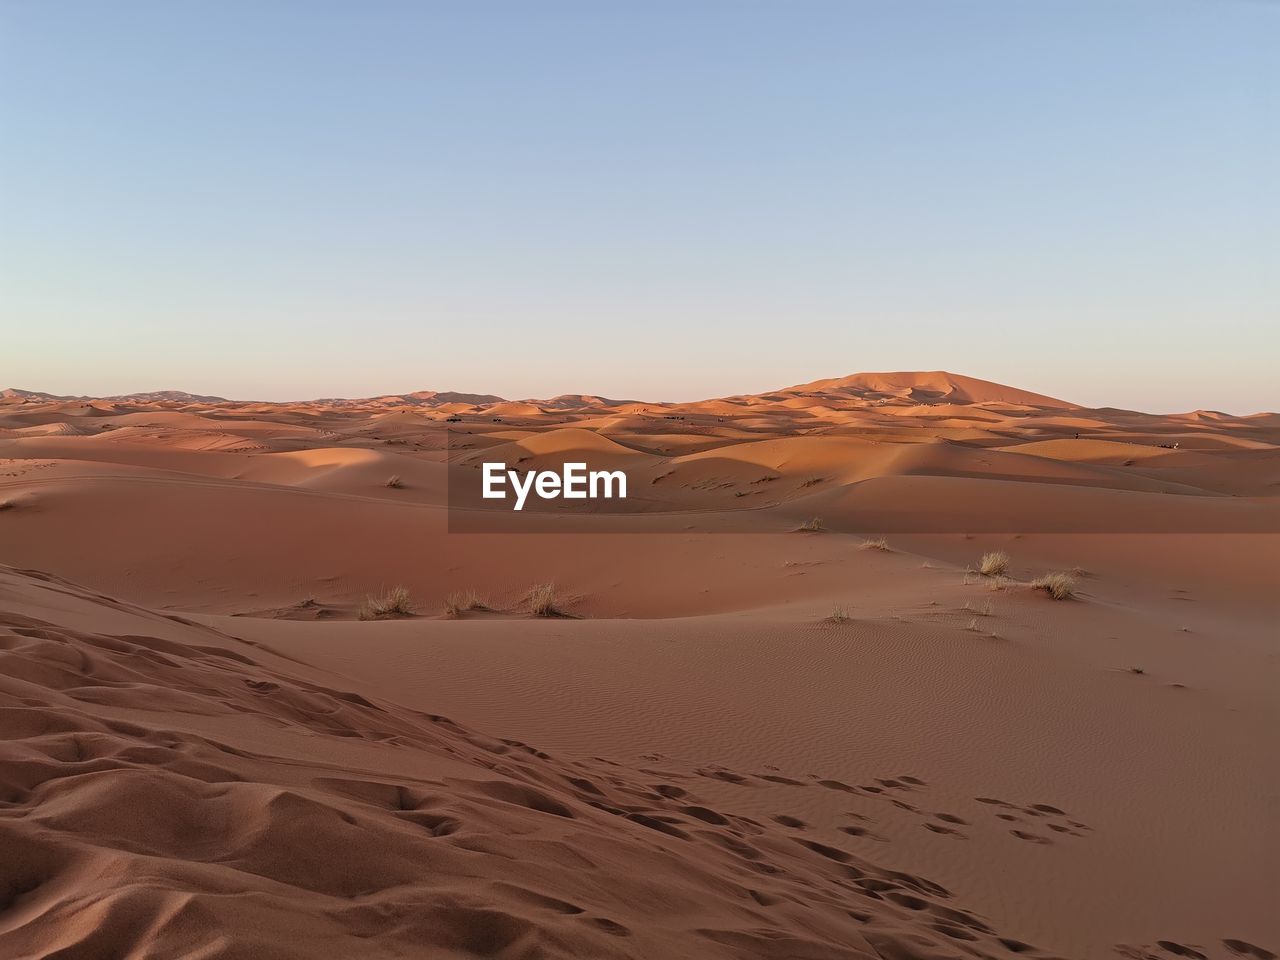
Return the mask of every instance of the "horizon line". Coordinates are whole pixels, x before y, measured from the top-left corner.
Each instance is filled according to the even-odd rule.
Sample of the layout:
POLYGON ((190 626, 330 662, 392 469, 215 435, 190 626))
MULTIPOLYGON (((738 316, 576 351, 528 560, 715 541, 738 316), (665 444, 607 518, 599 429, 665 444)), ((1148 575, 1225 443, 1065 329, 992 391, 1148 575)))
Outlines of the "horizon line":
MULTIPOLYGON (((22 395, 59 401, 89 401, 184 402, 202 402, 212 404, 257 404, 273 406, 314 403, 357 403, 425 396, 447 398, 437 404, 466 403, 479 408, 506 403, 542 403, 574 397, 589 397, 615 405, 637 404, 672 407, 723 400, 758 397, 768 394, 812 388, 809 392, 820 392, 819 384, 833 386, 860 378, 883 377, 941 377, 961 379, 1035 397, 1052 403, 1024 403, 1029 406, 1049 406, 1060 409, 1115 410, 1152 416, 1209 413, 1241 419, 1274 414, 1278 411, 1260 410, 1245 414, 1234 414, 1218 409, 1200 407, 1157 414, 1147 411, 1109 405, 1091 406, 1048 396, 1002 382, 939 369, 926 370, 863 371, 774 388, 687 400, 653 400, 611 397, 597 392, 566 392, 544 397, 509 397, 477 391, 428 388, 367 394, 362 396, 319 396, 276 400, 229 397, 172 387, 107 394, 59 394, 19 387, 0 388, 0 394, 6 398, 22 395)), ((1002 401, 992 400, 954 401, 970 405, 1002 401)), ((867 389, 868 393, 890 393, 882 390, 867 389)), ((914 389, 906 384, 901 389, 914 389)))

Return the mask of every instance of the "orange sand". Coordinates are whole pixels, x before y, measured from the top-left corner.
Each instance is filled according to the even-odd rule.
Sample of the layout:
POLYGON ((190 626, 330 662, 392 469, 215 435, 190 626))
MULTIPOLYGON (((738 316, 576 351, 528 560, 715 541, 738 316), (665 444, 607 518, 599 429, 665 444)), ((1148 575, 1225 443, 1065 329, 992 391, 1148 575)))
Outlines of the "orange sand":
POLYGON ((756 395, 669 406, 567 394, 544 402, 441 393, 274 405, 169 395, 77 401, 5 391, 0 414, 0 956, 19 958, 804 958, 1103 957, 1271 960, 1279 942, 1277 582, 1280 508, 1280 417, 1095 411, 1033 393, 946 373, 860 375, 756 395), (592 517, 535 516, 545 533, 449 534, 445 498, 480 460, 556 465, 573 455, 629 471, 638 511, 611 532, 586 534, 592 517), (1213 533, 1041 533, 1038 518, 1072 509, 1120 532, 1145 515, 1213 533), (414 613, 381 621, 356 619, 367 596, 405 585, 414 613), (1076 598, 1057 603, 1028 583, 1047 571, 1075 571, 1076 598), (526 592, 554 581, 565 617, 533 618, 526 592), (870 516, 905 517, 882 550, 863 548, 870 516), (1005 579, 969 569, 993 549, 1012 558, 1005 579), (447 612, 450 596, 473 590, 485 608, 447 612), (1000 533, 959 533, 980 512, 1000 533), (794 532, 817 515, 825 532, 794 532))

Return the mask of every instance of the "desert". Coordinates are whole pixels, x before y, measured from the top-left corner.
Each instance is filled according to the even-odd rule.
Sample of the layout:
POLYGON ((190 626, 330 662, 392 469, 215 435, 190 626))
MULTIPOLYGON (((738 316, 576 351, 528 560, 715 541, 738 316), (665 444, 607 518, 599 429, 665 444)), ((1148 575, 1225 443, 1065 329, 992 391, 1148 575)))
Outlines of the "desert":
POLYGON ((1113 957, 1272 960, 1280 942, 1277 820, 1280 414, 1154 413, 1091 407, 971 377, 937 371, 857 374, 759 393, 674 404, 570 394, 544 400, 426 391, 361 399, 263 403, 168 392, 95 398, 4 390, 0 414, 0 956, 19 958, 801 958, 1113 957), (509 502, 485 508, 479 464, 492 460, 533 472, 575 463, 627 473, 629 497, 572 511, 531 497, 516 526, 509 502))
POLYGON ((1280 960, 1280 137, 1280 3, 1236 0, 485 0, 0 0, 0 960, 1280 960))

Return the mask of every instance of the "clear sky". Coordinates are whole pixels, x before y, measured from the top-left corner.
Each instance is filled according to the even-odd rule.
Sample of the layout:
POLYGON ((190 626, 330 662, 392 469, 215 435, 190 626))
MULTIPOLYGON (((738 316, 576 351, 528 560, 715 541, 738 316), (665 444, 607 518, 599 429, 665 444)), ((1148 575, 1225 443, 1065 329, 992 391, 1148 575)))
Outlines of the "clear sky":
POLYGON ((540 397, 568 391, 674 401, 766 389, 864 370, 947 369, 1088 403, 1159 411, 1280 409, 1280 4, 1255 0, 645 0, 394 2, 0 0, 0 384, 78 395, 173 387, 240 398, 283 399, 441 389, 540 397))

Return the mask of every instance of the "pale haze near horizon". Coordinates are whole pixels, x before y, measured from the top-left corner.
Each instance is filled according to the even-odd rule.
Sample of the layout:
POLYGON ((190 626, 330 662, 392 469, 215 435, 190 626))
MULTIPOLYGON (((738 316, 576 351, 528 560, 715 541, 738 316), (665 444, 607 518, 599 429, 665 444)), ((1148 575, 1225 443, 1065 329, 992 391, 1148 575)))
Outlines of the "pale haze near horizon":
POLYGON ((1280 353, 1280 208, 1277 94, 1280 6, 1249 2, 1137 2, 631 3, 0 3, 0 386, 96 395, 169 388, 265 401, 450 389, 520 398, 572 392, 651 400, 686 400, 764 390, 864 370, 949 370, 1083 403, 1159 411, 1211 408, 1243 413, 1280 408, 1274 368, 1280 353))

